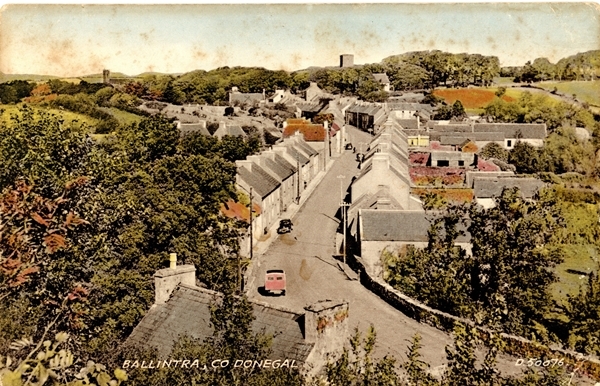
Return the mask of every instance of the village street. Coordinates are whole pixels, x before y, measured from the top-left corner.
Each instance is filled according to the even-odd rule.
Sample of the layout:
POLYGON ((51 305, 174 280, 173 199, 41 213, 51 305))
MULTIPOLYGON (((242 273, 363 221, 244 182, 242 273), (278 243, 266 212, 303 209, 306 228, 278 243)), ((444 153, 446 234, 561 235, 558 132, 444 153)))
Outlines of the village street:
MULTIPOLYGON (((402 363, 406 358, 405 353, 411 337, 418 332, 422 337, 424 359, 434 367, 444 363, 445 357, 444 347, 453 341, 448 335, 432 327, 421 324, 401 313, 364 287, 356 280, 350 280, 339 268, 332 256, 335 252, 335 235, 340 221, 335 218, 340 202, 340 180, 339 176, 343 175, 342 184, 345 192, 351 181, 352 176, 359 172, 353 151, 346 151, 335 163, 311 196, 293 219, 294 228, 291 233, 279 236, 271 245, 265 254, 259 257, 259 266, 254 270, 255 278, 253 287, 248 289, 249 297, 265 302, 286 307, 301 313, 304 307, 319 300, 330 299, 346 299, 349 303, 351 329, 357 326, 361 332, 366 332, 370 324, 374 324, 377 334, 377 343, 375 351, 376 356, 393 355, 402 363), (287 277, 287 292, 285 296, 273 296, 265 297, 258 292, 258 288, 264 284, 264 272, 269 269, 284 269, 287 277)), ((370 134, 355 129, 349 128, 349 140, 360 152, 360 142, 366 150, 370 134)))

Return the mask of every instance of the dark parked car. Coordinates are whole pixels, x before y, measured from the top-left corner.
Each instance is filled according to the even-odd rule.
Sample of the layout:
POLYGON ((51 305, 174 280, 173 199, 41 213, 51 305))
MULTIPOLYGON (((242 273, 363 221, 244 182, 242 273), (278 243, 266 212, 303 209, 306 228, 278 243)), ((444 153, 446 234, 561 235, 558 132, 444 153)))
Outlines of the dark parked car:
POLYGON ((352 150, 353 148, 353 147, 352 143, 348 143, 345 145, 345 149, 348 150, 352 150))
POLYGON ((292 221, 289 219, 283 219, 281 220, 280 221, 279 226, 277 230, 278 234, 288 233, 292 231, 292 227, 293 227, 292 221))

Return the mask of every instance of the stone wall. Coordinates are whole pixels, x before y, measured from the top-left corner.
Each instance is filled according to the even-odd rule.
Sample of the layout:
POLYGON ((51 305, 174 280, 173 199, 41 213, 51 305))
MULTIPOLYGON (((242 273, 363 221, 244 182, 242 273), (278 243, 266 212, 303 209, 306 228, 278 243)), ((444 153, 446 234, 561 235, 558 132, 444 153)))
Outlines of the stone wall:
MULTIPOLYGON (((391 305, 406 315, 420 322, 426 323, 440 329, 450 332, 454 327, 458 323, 476 327, 482 337, 489 336, 493 331, 479 326, 475 326, 474 322, 468 319, 462 318, 431 308, 393 288, 381 278, 372 276, 365 268, 361 261, 353 258, 352 265, 359 270, 361 284, 379 296, 391 305)), ((600 359, 591 357, 569 350, 554 346, 546 346, 519 336, 502 333, 500 335, 505 344, 505 353, 524 359, 531 358, 539 358, 543 357, 563 359, 565 364, 573 366, 581 366, 578 372, 600 382, 600 359)))

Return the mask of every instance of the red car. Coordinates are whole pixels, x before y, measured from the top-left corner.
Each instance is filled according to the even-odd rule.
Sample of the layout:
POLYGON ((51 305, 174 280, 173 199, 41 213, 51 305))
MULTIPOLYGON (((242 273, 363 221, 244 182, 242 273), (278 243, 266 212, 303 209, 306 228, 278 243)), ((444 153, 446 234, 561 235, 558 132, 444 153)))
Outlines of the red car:
POLYGON ((266 271, 264 288, 266 293, 285 295, 286 289, 286 278, 284 270, 269 270, 266 271))

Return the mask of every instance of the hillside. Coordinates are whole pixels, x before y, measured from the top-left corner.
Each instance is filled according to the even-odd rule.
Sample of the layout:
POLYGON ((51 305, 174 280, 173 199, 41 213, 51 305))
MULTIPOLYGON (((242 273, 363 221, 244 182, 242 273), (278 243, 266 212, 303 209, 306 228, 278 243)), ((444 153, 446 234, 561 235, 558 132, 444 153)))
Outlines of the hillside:
POLYGON ((60 77, 50 75, 46 75, 24 74, 7 74, 0 72, 0 83, 18 80, 33 81, 44 81, 52 79, 57 79, 60 77))

